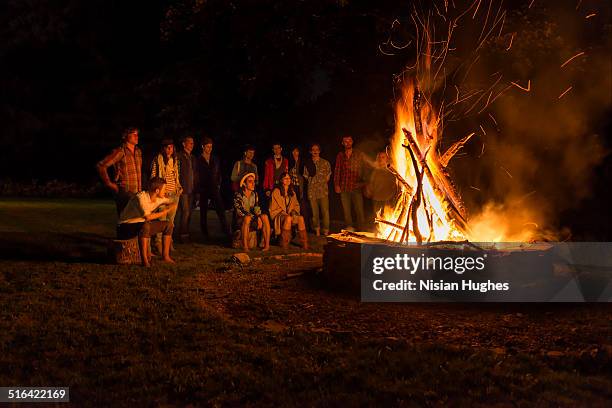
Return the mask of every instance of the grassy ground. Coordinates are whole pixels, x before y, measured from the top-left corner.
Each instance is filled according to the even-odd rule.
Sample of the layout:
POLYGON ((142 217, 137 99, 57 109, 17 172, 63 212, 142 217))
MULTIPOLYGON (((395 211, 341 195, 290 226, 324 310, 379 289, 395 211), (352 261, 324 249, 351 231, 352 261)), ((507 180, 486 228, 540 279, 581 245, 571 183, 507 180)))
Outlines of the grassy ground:
MULTIPOLYGON (((515 405, 608 406, 612 398, 610 305, 361 304, 356 298, 327 291, 319 285, 316 273, 322 258, 314 256, 262 260, 243 267, 228 261, 235 251, 220 245, 189 244, 176 246, 177 265, 155 264, 151 269, 104 264, 105 244, 114 232, 114 205, 105 201, 53 200, 0 200, 0 386, 70 386, 71 400, 80 406, 189 405, 409 405, 515 405), (287 273, 304 273, 290 279, 287 273)), ((320 251, 323 241, 316 241, 314 251, 320 251)), ((271 255, 284 253, 275 248, 271 255)))

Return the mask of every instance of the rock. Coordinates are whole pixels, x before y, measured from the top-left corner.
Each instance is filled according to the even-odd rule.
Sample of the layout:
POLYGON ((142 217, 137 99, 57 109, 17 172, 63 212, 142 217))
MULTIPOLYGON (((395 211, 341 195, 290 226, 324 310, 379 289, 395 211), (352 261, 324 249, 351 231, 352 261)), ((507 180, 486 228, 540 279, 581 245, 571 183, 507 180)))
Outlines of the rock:
POLYGON ((248 254, 246 253, 236 253, 231 257, 231 261, 241 265, 245 265, 249 264, 251 260, 248 254))

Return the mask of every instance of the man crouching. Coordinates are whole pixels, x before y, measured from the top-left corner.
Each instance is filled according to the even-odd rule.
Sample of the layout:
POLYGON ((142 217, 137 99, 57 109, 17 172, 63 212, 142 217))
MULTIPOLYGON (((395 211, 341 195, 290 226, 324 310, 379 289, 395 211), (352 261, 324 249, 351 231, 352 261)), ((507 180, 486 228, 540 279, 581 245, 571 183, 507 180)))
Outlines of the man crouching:
POLYGON ((137 193, 136 196, 132 197, 119 216, 118 234, 120 239, 130 239, 137 235, 139 238, 139 248, 143 266, 150 266, 151 257, 150 250, 150 238, 161 232, 163 236, 162 243, 162 260, 169 263, 176 263, 170 256, 170 248, 172 239, 173 223, 169 221, 160 221, 159 218, 163 218, 177 207, 177 203, 173 201, 165 196, 166 181, 159 177, 150 178, 148 190, 137 193), (163 204, 169 204, 166 208, 156 212, 163 204))

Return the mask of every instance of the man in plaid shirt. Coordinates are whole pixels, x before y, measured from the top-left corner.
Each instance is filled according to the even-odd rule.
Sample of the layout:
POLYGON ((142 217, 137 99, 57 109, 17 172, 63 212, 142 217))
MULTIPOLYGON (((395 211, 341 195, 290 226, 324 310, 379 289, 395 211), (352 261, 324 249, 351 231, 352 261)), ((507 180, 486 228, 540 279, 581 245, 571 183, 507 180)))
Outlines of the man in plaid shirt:
POLYGON ((345 230, 354 231, 353 222, 351 211, 351 201, 354 207, 357 218, 357 223, 360 228, 364 228, 364 214, 362 190, 363 184, 362 179, 363 167, 365 162, 363 153, 357 149, 353 149, 353 140, 352 136, 348 135, 342 138, 342 144, 345 150, 338 153, 335 164, 334 181, 335 192, 339 194, 343 210, 345 223, 345 230))
POLYGON ((141 174, 142 162, 142 151, 137 147, 139 136, 139 129, 131 127, 124 130, 122 137, 123 143, 97 164, 97 169, 103 183, 114 193, 118 215, 125 208, 131 197, 142 190, 141 174), (112 181, 108 173, 108 168, 114 166, 114 176, 112 181))

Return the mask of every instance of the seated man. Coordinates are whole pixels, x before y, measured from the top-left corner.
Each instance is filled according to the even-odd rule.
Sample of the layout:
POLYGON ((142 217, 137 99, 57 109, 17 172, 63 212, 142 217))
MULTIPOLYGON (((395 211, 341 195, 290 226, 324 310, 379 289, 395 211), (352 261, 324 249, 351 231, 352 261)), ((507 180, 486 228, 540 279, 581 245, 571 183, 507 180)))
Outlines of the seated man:
POLYGON ((300 213, 300 208, 299 199, 294 190, 291 175, 287 172, 283 172, 280 177, 280 185, 273 191, 269 210, 271 218, 274 224, 275 235, 281 235, 280 245, 283 249, 287 249, 291 238, 291 230, 292 226, 297 226, 299 237, 302 245, 304 249, 308 249, 308 244, 306 228, 303 216, 300 213))
POLYGON ((174 263, 174 260, 170 256, 170 248, 172 237, 173 225, 171 221, 160 221, 159 218, 166 217, 168 213, 176 209, 177 204, 170 199, 165 197, 166 181, 159 177, 154 177, 150 179, 148 191, 143 191, 136 194, 136 196, 132 197, 121 213, 119 218, 118 235, 120 239, 130 239, 137 235, 139 238, 139 247, 143 266, 150 266, 150 238, 156 234, 163 233, 162 248, 162 257, 165 262, 174 263), (169 204, 167 208, 157 212, 153 212, 164 204, 169 204))
POLYGON ((258 196, 255 191, 255 181, 256 175, 253 173, 249 173, 243 176, 239 184, 240 188, 234 195, 234 214, 236 225, 240 229, 243 249, 249 251, 249 232, 252 230, 263 230, 264 245, 262 251, 269 251, 270 231, 270 225, 268 216, 262 213, 259 205, 258 196))

